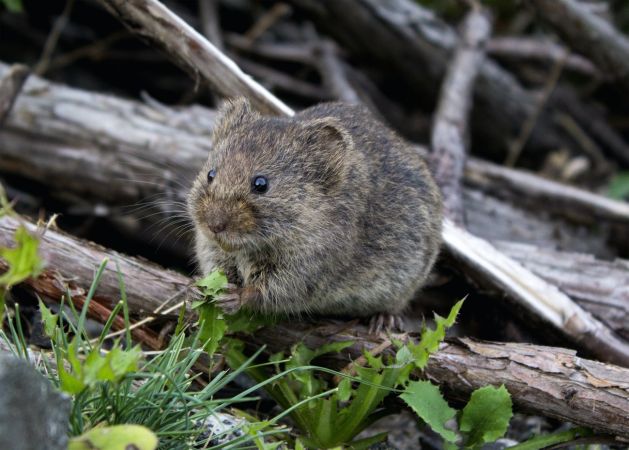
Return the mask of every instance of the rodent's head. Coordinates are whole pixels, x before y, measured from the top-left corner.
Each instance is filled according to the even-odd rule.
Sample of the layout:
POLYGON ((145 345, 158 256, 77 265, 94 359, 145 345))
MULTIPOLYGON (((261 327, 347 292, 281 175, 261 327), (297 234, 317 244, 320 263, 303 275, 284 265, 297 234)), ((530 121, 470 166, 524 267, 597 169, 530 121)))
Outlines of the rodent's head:
POLYGON ((245 99, 237 99, 226 104, 222 109, 213 132, 213 148, 206 163, 195 181, 188 198, 188 207, 195 224, 205 237, 215 242, 226 251, 253 250, 272 247, 281 241, 294 242, 311 238, 314 230, 330 222, 328 215, 335 195, 340 191, 348 172, 348 154, 353 151, 352 138, 339 121, 331 117, 307 120, 267 117, 255 113, 245 99))

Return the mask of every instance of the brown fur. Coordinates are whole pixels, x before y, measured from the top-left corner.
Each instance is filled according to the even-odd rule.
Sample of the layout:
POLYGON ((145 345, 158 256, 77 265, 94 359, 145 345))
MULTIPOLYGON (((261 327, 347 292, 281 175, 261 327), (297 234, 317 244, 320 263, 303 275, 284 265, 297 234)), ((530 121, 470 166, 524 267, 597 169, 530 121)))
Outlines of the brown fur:
POLYGON ((227 103, 222 110, 213 134, 213 149, 188 195, 189 210, 196 227, 196 256, 204 274, 218 267, 224 269, 231 281, 245 288, 251 301, 241 300, 250 309, 270 313, 308 314, 315 313, 367 316, 379 313, 400 314, 426 279, 439 252, 442 214, 439 192, 425 164, 418 154, 362 107, 335 103, 321 104, 303 111, 292 118, 265 117, 255 113, 244 99, 227 103), (252 179, 260 174, 269 179, 269 190, 263 194, 252 192, 252 179), (209 225, 218 222, 226 229, 214 234, 209 225), (208 184, 207 173, 212 169, 217 170, 213 182, 208 184))

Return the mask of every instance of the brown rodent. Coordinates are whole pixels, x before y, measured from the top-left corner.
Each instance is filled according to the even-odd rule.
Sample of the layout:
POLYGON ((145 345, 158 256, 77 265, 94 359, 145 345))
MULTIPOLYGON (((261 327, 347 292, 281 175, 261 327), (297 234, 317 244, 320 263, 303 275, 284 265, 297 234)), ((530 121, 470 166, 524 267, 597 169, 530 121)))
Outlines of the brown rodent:
POLYGON ((245 99, 228 102, 222 109, 213 132, 213 148, 189 195, 188 206, 196 228, 196 257, 204 274, 221 267, 234 285, 219 300, 226 312, 234 312, 241 307, 266 313, 351 315, 355 316, 396 315, 401 313, 427 278, 439 251, 442 215, 441 196, 425 164, 417 153, 363 107, 338 103, 319 104, 288 118, 262 116, 253 111, 245 99))

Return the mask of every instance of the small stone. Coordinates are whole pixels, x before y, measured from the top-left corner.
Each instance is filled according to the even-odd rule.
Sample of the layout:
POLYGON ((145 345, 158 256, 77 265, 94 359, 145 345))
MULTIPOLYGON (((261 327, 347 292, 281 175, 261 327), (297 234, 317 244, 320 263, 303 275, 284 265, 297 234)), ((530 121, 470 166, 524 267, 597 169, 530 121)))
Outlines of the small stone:
POLYGON ((66 450, 68 443, 68 427, 71 402, 69 397, 59 392, 31 365, 25 361, 8 354, 0 354, 0 449, 23 450, 39 450, 44 448, 48 450, 66 450))

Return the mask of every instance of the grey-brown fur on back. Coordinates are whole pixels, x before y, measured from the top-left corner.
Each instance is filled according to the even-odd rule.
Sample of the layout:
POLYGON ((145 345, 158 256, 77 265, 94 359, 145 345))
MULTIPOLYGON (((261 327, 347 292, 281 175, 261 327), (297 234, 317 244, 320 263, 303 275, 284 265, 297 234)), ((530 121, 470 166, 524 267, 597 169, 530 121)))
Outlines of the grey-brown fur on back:
POLYGON ((225 109, 214 133, 214 149, 190 193, 189 208, 197 226, 197 258, 203 271, 208 272, 217 266, 224 268, 233 280, 258 288, 263 293, 261 302, 250 307, 269 312, 296 313, 326 313, 365 316, 381 312, 396 314, 401 312, 424 282, 438 254, 442 216, 440 195, 425 164, 416 152, 362 107, 336 103, 321 104, 303 111, 292 118, 264 117, 252 112, 246 102, 238 99, 225 109), (221 246, 230 247, 226 252, 202 226, 211 214, 226 214, 245 231, 221 246), (267 174, 271 186, 265 195, 249 193, 251 176, 267 174), (205 174, 214 167, 218 176, 211 187, 204 185, 205 174))

